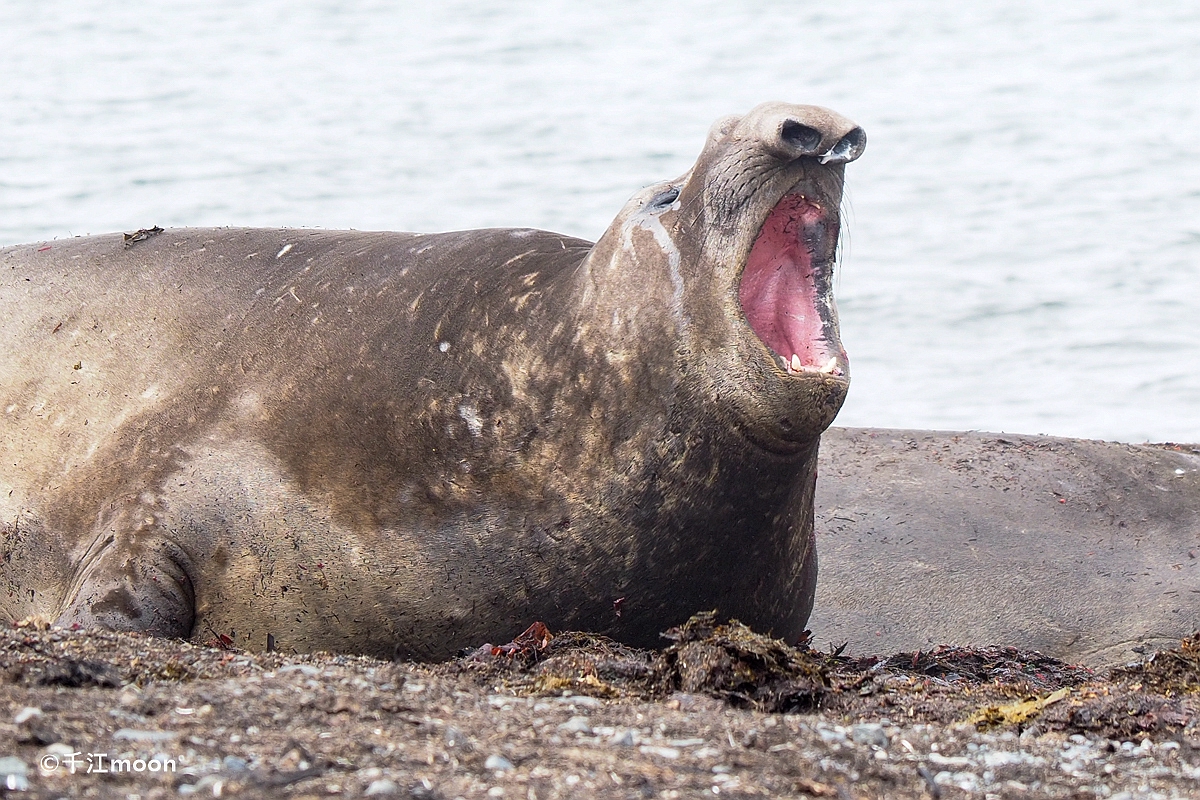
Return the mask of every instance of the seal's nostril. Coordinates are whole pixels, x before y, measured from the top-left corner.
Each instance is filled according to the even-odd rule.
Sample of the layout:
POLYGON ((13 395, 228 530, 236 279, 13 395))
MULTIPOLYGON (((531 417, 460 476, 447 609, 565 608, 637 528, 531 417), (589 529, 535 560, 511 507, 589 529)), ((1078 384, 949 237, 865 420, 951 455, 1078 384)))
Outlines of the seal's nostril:
POLYGON ((785 120, 780 129, 780 138, 788 146, 796 149, 805 155, 817 152, 823 137, 820 131, 816 129, 793 120, 785 120))
POLYGON ((858 158, 865 149, 866 139, 865 133, 862 129, 856 127, 840 139, 821 159, 822 163, 843 163, 852 161, 858 158))

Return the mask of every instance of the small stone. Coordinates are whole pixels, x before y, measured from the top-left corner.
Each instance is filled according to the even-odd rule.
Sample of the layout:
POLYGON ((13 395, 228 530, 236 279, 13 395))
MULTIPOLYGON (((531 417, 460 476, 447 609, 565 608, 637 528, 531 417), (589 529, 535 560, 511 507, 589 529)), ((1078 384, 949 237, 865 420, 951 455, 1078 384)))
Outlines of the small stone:
POLYGON ((886 748, 890 742, 881 724, 865 723, 853 725, 851 729, 851 736, 854 742, 859 744, 873 746, 881 748, 886 748))
POLYGON ((29 785, 27 777, 23 775, 11 774, 2 776, 0 783, 0 787, 10 792, 23 792, 28 791, 29 785))
POLYGON ((494 771, 509 771, 514 769, 514 764, 504 757, 498 754, 493 754, 487 758, 484 765, 486 769, 494 771))
POLYGON ((428 779, 422 779, 417 783, 412 785, 409 789, 409 795, 415 800, 434 800, 438 795, 433 786, 432 782, 428 779))
POLYGON ((952 777, 953 784, 966 793, 973 794, 978 791, 979 778, 975 774, 967 772, 955 772, 952 777))
POLYGON ((618 746, 633 746, 636 742, 635 736, 632 730, 627 729, 625 730, 619 730, 613 733, 609 740, 610 744, 618 746))
POLYGON ((846 741, 846 737, 844 733, 837 729, 823 724, 818 724, 816 728, 816 732, 823 742, 828 744, 841 743, 846 741))
POLYGON ((583 695, 579 696, 572 695, 556 698, 556 702, 566 705, 573 706, 580 708, 598 708, 603 706, 603 701, 598 698, 583 695))
POLYGON ((972 766, 972 760, 966 757, 958 756, 949 757, 936 753, 930 753, 929 758, 930 763, 940 766, 955 768, 968 768, 972 766))
POLYGON ((6 778, 12 776, 16 776, 25 777, 28 772, 28 767, 22 759, 10 756, 0 758, 0 778, 6 778))
POLYGON ((589 734, 592 732, 587 717, 581 716, 573 716, 565 723, 559 725, 558 730, 571 733, 589 734))
POLYGON ((155 742, 172 741, 179 737, 179 733, 171 731, 142 730, 123 728, 115 732, 112 737, 116 740, 122 740, 142 742, 155 742))
POLYGON ((24 724, 35 717, 42 715, 41 709, 36 707, 26 706, 14 716, 14 723, 20 725, 24 724))
MULTIPOLYGON (((400 787, 393 780, 383 778, 372 781, 363 793, 367 796, 396 795, 400 792, 400 787)), ((430 795, 420 795, 413 793, 413 797, 426 797, 430 795)))
POLYGON ((986 752, 982 757, 983 766, 993 769, 1008 766, 1028 763, 1039 766, 1044 765, 1045 761, 1042 757, 1033 756, 1022 751, 1018 752, 1005 751, 986 752))
POLYGON ((249 765, 245 759, 231 755, 227 755, 222 760, 223 766, 226 771, 233 772, 241 772, 247 770, 249 765))
POLYGON ((192 786, 192 792, 199 794, 206 794, 216 797, 222 796, 225 783, 225 779, 217 775, 210 774, 204 776, 194 784, 192 786))
POLYGON ((668 759, 678 759, 681 751, 675 748, 658 746, 644 745, 638 749, 644 754, 653 755, 668 759))

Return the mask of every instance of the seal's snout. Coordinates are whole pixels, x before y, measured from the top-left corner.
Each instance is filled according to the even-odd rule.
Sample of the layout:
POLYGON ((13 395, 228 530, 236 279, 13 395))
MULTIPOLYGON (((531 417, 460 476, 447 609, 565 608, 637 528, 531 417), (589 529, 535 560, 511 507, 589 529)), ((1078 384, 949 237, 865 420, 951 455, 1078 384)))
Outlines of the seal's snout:
POLYGON ((766 148, 779 158, 790 161, 802 157, 815 157, 822 163, 846 163, 857 159, 865 149, 866 137, 863 129, 841 115, 819 106, 768 104, 757 109, 760 113, 747 120, 766 148))

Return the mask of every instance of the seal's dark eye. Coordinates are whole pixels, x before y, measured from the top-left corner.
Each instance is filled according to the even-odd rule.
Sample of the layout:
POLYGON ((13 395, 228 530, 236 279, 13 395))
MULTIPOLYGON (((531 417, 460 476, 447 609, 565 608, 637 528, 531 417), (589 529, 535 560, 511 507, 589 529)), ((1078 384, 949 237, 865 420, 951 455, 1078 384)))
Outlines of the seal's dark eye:
POLYGON ((662 208, 668 206, 678 198, 679 194, 679 189, 675 187, 670 187, 652 197, 648 204, 648 208, 662 208))

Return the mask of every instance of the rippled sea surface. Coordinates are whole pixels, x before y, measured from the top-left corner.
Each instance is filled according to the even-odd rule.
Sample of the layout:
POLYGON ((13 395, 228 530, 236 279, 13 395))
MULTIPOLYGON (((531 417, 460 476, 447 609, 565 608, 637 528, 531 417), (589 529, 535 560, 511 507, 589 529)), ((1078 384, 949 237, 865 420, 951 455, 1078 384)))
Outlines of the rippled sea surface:
POLYGON ((713 120, 772 98, 832 106, 866 127, 867 154, 848 168, 848 223, 837 296, 855 380, 840 424, 1026 432, 1127 440, 1200 441, 1200 6, 1192 0, 1065 2, 626 2, 445 2, 437 4, 293 0, 191 3, 14 2, 0 3, 0 245, 161 225, 317 226, 429 231, 484 226, 531 225, 595 239, 635 189, 687 170, 713 120))

